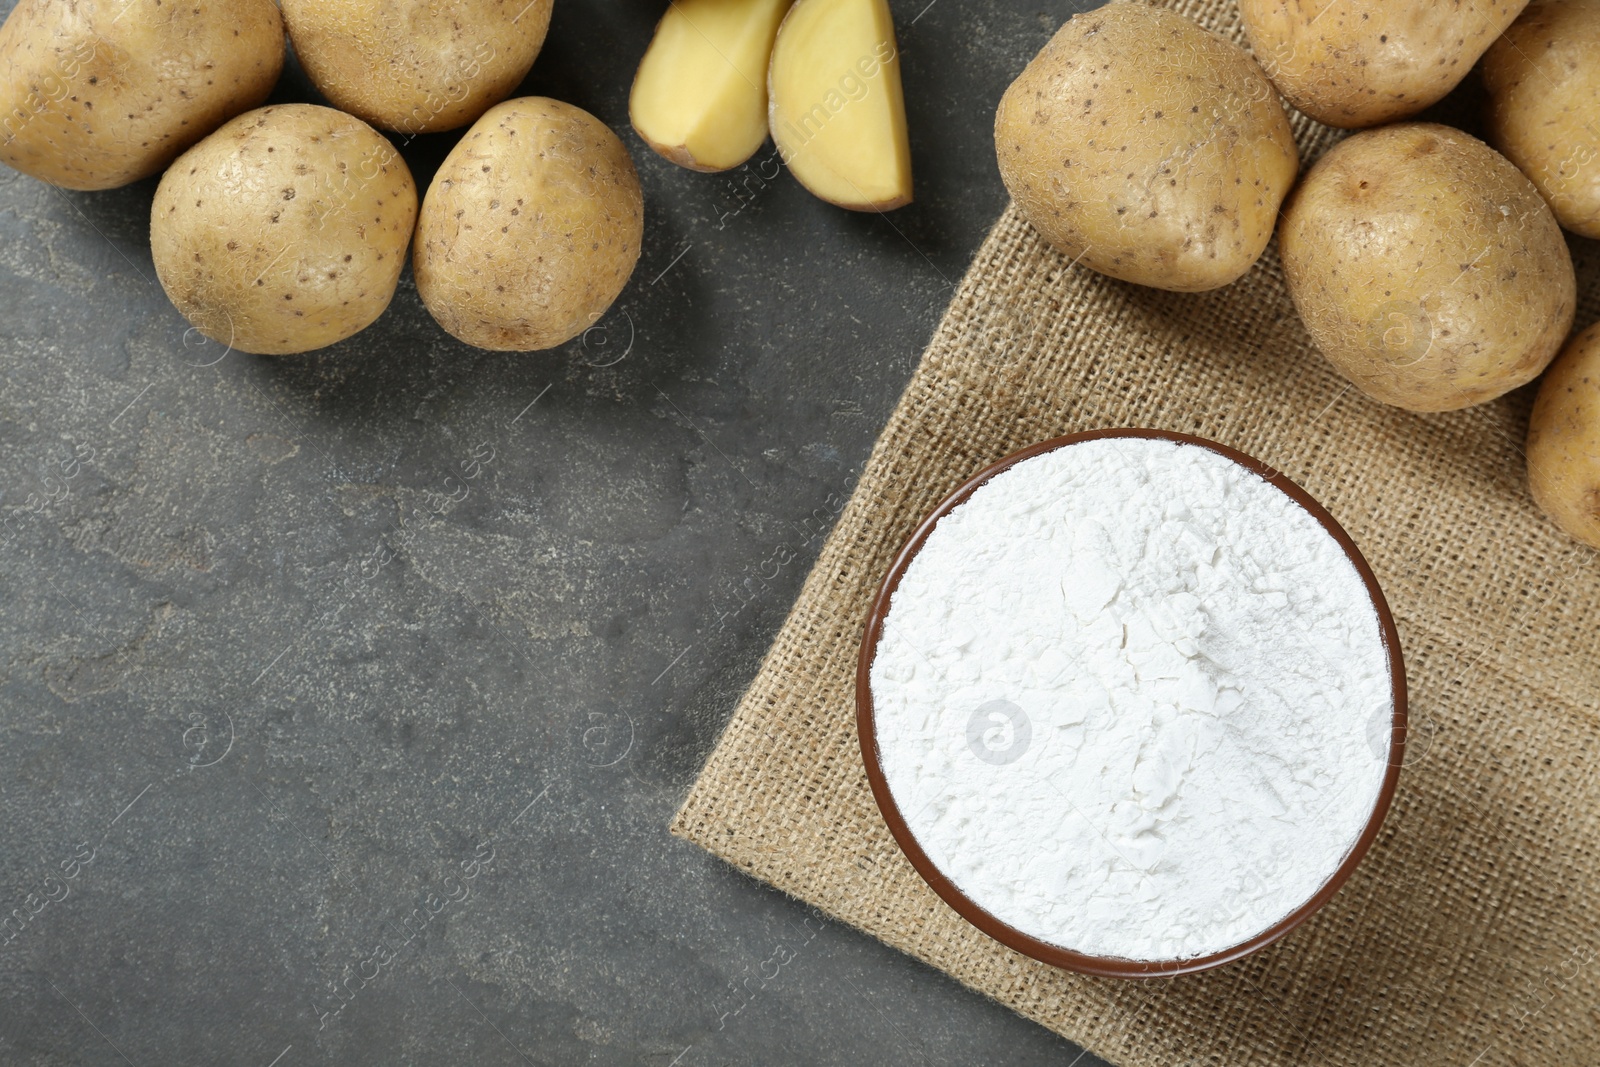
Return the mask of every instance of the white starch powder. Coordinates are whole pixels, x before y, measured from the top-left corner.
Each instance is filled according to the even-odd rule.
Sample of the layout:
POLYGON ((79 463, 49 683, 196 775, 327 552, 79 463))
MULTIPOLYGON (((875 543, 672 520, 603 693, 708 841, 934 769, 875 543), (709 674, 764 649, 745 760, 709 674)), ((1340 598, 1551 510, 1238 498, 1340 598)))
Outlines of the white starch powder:
POLYGON ((1373 812, 1388 762, 1393 701, 1388 654, 1369 592, 1350 559, 1316 518, 1271 483, 1210 449, 1161 439, 1105 438, 1069 445, 1019 463, 991 479, 939 522, 905 572, 892 600, 870 675, 879 759, 896 804, 923 851, 976 905, 1038 940, 1091 955, 1139 960, 1182 960, 1229 949, 1268 929, 1315 895, 1350 852, 1373 812))

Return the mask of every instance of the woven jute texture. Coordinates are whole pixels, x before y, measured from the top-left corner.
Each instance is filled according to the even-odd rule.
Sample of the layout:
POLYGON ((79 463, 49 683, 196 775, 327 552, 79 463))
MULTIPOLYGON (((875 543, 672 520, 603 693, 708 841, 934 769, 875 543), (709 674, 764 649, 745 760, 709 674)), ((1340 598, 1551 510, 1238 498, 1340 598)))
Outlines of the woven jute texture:
MULTIPOLYGON (((1122 1067, 1427 1064, 1454 1067, 1596 1067, 1600 1049, 1600 555, 1568 539, 1541 517, 1526 491, 1522 450, 1531 389, 1465 413, 1421 416, 1382 406, 1349 387, 1314 350, 1293 311, 1274 250, 1241 282, 1205 295, 1170 294, 1122 284, 1070 264, 1008 210, 979 251, 774 644, 671 829, 761 879, 907 952, 1122 1067), (854 670, 868 604, 896 552, 928 510, 974 472, 1018 447, 1070 431, 1141 425, 1199 434, 1257 455, 1307 488, 1348 528, 1377 573, 1398 621, 1411 690, 1410 750, 1384 830, 1353 879, 1303 927, 1261 953, 1197 976, 1136 981, 1077 977, 1012 952, 968 925, 921 881, 892 839, 869 793, 854 724, 854 670)), ((1225 33, 1238 35, 1232 1, 1174 5, 1225 33)), ((1298 119, 1304 163, 1330 144, 1334 133, 1298 119)), ((1580 272, 1580 326, 1600 313, 1594 281, 1580 272)))

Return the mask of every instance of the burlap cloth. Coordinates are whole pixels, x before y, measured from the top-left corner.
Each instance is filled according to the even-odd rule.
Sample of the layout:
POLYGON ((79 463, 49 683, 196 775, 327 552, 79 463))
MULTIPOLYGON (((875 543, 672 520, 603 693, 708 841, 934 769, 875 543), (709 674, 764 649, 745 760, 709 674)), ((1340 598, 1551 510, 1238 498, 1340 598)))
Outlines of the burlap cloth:
MULTIPOLYGON (((1600 1056, 1600 554, 1570 541, 1540 515, 1526 491, 1522 449, 1531 389, 1470 411, 1425 417, 1382 406, 1349 387, 1312 348, 1288 299, 1275 249, 1241 282, 1206 295, 1169 294, 1116 282, 1069 264, 1008 209, 980 249, 764 663, 672 826, 673 833, 949 974, 1122 1067, 1271 1064, 1596 1067, 1600 1056), (1376 571, 1398 620, 1411 688, 1411 752, 1383 832, 1354 878, 1306 925, 1262 953, 1198 976, 1140 981, 1077 977, 1012 952, 968 925, 922 882, 895 845, 869 793, 854 726, 853 677, 866 610, 893 556, 923 515, 973 472, 1020 446, 1067 432, 1113 426, 1151 426, 1200 434, 1257 455, 1307 488, 1347 527, 1376 571)), ((1236 36, 1232 0, 1173 5, 1236 36)), ((1305 163, 1332 142, 1334 133, 1297 118, 1305 163)), ((1580 326, 1600 311, 1590 270, 1580 273, 1580 326)))

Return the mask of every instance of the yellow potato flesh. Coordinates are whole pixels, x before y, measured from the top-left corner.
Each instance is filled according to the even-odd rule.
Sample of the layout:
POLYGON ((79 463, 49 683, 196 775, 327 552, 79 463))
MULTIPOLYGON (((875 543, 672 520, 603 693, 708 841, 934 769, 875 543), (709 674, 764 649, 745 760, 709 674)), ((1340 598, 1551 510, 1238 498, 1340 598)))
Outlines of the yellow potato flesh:
POLYGON ((771 133, 785 162, 805 188, 826 201, 855 210, 889 210, 912 200, 911 168, 897 50, 890 11, 885 0, 798 0, 780 29, 773 51, 769 80, 771 133))
POLYGON ((637 72, 630 99, 630 115, 635 131, 658 153, 681 166, 700 171, 722 171, 738 166, 754 153, 767 136, 767 68, 776 34, 791 0, 674 0, 661 22, 637 72))

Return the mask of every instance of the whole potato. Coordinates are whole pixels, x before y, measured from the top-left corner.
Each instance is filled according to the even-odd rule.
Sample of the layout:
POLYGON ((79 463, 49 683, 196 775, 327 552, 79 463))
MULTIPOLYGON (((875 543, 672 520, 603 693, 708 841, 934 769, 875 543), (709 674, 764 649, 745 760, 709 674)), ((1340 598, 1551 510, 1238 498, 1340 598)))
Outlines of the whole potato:
POLYGON ((1322 123, 1343 128, 1367 127, 1409 116, 1440 100, 1468 74, 1477 60, 1515 18, 1529 0, 1386 0, 1382 3, 1345 0, 1239 0, 1243 24, 1256 55, 1277 88, 1296 108, 1322 123))
POLYGON ((1530 488, 1537 503, 1566 533, 1587 544, 1600 549, 1600 324, 1594 324, 1573 339, 1553 363, 1541 385, 1531 414, 1526 451, 1530 488))
POLYGON ((387 140, 360 120, 335 110, 306 103, 265 107, 236 118, 182 155, 163 177, 152 204, 151 250, 160 283, 180 312, 206 336, 233 348, 257 354, 289 354, 320 348, 353 335, 374 321, 392 300, 417 214, 417 190, 408 168, 387 140))
POLYGON ((1565 228, 1587 237, 1600 238, 1600 0, 1534 0, 1483 58, 1482 73, 1489 96, 1489 140, 1531 179, 1565 228))
POLYGON ((0 161, 45 182, 79 191, 116 188, 158 172, 182 151, 232 117, 259 105, 271 92, 285 60, 284 30, 273 0, 195 0, 164 4, 159 0, 20 0, 0 29, 0 161))
POLYGON ((1575 274, 1564 238, 1552 214, 1529 181, 1506 158, 1458 129, 1413 122, 1355 134, 1333 148, 1309 171, 1286 205, 1278 239, 1288 287, 1309 334, 1334 366, 1370 397, 1416 411, 1454 410, 1487 401, 1533 379, 1548 365, 1571 327, 1575 308, 1575 274))
POLYGON ((1068 20, 1006 91, 995 116, 995 142, 1001 176, 1021 212, 1057 250, 1102 273, 1136 283, 1178 291, 1210 290, 1236 280, 1257 261, 1270 239, 1281 202, 1297 174, 1298 157, 1290 128, 1275 91, 1245 51, 1174 12, 1135 3, 1114 3, 1068 20))
POLYGON ((381 128, 410 134, 449 130, 471 123, 513 91, 531 69, 546 36, 554 0, 469 0, 445 4, 437 0, 283 0, 283 14, 295 51, 314 84, 337 107, 381 128))
POLYGON ((467 133, 442 163, 423 200, 413 260, 418 294, 444 330, 463 341, 486 349, 523 351, 551 348, 579 335, 598 321, 629 280, 639 255, 643 221, 642 193, 631 158, 619 138, 595 117, 572 105, 539 96, 510 100, 491 109, 467 133))

